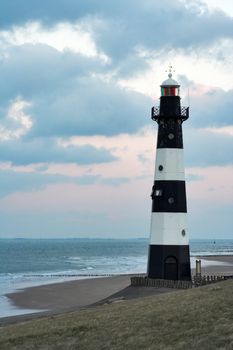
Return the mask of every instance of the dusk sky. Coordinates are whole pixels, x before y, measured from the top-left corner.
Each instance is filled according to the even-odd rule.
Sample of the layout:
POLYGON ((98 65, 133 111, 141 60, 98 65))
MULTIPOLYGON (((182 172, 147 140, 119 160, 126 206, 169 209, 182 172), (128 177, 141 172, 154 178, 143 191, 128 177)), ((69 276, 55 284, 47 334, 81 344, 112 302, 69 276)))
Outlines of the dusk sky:
POLYGON ((176 0, 116 0, 48 0, 1 0, 0 5, 0 156, 0 237, 54 238, 59 237, 93 237, 110 238, 149 237, 150 229, 151 201, 150 195, 154 177, 157 125, 149 118, 152 105, 159 105, 160 85, 167 77, 166 69, 171 62, 175 70, 173 77, 181 84, 182 105, 190 107, 190 119, 184 123, 184 145, 188 209, 189 238, 233 238, 233 8, 233 0, 176 0))

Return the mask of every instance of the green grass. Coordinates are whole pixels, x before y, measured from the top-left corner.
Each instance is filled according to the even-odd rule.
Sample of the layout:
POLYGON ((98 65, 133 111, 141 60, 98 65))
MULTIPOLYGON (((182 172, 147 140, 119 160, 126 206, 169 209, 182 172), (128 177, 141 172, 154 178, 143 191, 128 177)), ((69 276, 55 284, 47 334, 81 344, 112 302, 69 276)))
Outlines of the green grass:
POLYGON ((128 349, 132 350, 143 349, 160 349, 173 350, 182 349, 189 350, 196 349, 200 350, 233 349, 233 280, 197 288, 153 297, 127 301, 120 303, 102 306, 78 312, 40 319, 0 328, 0 350, 23 349, 50 349, 62 350, 77 349, 91 349, 95 350, 104 349, 128 349))

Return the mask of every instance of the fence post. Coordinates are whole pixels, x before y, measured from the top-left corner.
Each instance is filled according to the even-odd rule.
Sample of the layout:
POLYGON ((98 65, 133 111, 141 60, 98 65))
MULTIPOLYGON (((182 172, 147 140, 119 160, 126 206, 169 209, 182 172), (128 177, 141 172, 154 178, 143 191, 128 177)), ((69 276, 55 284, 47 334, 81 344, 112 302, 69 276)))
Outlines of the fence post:
POLYGON ((201 277, 201 260, 196 260, 196 275, 197 277, 201 277))

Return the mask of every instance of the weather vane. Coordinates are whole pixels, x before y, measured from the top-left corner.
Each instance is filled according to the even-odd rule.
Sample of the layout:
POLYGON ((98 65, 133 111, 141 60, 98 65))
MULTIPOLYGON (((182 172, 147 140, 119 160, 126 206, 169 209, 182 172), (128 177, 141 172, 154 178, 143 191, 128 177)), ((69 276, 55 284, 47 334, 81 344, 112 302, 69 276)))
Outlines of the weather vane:
POLYGON ((171 66, 171 62, 168 66, 168 70, 165 71, 168 72, 168 77, 171 78, 172 76, 172 72, 175 72, 175 69, 174 71, 172 64, 171 66))

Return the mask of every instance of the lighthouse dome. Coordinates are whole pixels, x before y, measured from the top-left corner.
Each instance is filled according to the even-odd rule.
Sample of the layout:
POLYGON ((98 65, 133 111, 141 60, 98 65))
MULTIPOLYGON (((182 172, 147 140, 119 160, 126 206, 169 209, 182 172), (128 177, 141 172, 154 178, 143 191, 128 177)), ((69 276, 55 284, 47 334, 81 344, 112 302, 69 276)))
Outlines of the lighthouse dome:
POLYGON ((173 79, 170 77, 164 81, 161 85, 162 86, 171 86, 178 87, 180 86, 177 81, 173 79))

